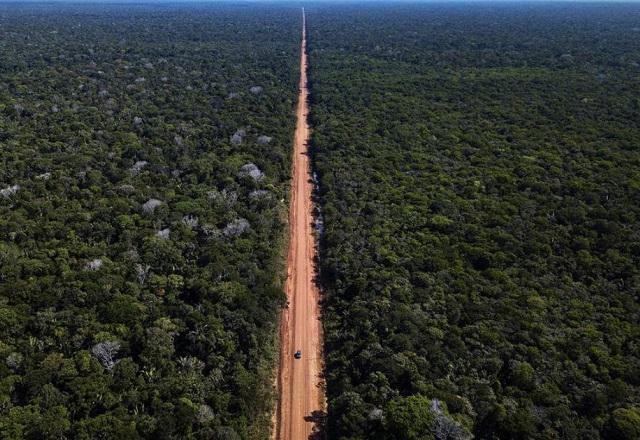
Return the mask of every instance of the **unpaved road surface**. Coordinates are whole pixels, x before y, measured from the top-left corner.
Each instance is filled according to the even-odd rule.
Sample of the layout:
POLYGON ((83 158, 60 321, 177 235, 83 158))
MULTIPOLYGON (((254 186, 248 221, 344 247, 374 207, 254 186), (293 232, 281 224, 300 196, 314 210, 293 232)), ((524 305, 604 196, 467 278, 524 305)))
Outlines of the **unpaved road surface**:
POLYGON ((308 154, 309 127, 307 119, 308 109, 306 38, 306 22, 303 8, 302 13, 302 32, 299 95, 293 153, 293 172, 289 220, 290 234, 288 257, 288 275, 285 288, 290 306, 282 313, 280 333, 281 349, 278 377, 278 402, 276 410, 274 436, 275 440, 302 440, 322 437, 321 426, 324 420, 326 405, 322 375, 322 329, 320 320, 319 291, 315 281, 316 273, 315 261, 316 245, 313 228, 313 214, 311 172, 308 154), (302 350, 302 359, 294 359, 295 350, 302 350))

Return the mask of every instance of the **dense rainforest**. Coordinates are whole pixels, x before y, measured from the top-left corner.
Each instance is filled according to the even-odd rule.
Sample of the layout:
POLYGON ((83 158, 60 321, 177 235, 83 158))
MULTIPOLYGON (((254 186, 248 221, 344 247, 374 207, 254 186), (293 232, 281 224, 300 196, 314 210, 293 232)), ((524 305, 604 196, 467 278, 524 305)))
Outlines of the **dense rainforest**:
POLYGON ((235 439, 267 438, 272 402, 271 372, 276 360, 276 314, 283 304, 283 262, 291 146, 298 75, 300 16, 298 7, 247 5, 123 5, 0 4, 0 439, 99 439, 172 438, 235 439))
POLYGON ((308 7, 313 157, 319 181, 318 198, 324 218, 320 273, 325 291, 325 330, 329 439, 364 439, 576 439, 640 439, 640 63, 640 6, 636 4, 448 4, 342 5, 308 7))

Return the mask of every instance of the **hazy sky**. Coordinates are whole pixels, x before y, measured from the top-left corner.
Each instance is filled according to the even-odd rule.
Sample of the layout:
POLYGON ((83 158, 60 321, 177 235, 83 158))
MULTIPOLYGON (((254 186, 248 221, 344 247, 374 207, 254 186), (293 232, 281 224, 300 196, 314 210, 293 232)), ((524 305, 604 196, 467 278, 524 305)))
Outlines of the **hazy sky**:
POLYGON ((290 3, 294 4, 301 3, 508 3, 552 3, 556 2, 571 3, 638 3, 640 0, 0 0, 0 3, 11 3, 15 4, 26 3, 52 3, 56 2, 61 3, 111 3, 115 4, 128 3, 140 4, 161 3, 290 3))

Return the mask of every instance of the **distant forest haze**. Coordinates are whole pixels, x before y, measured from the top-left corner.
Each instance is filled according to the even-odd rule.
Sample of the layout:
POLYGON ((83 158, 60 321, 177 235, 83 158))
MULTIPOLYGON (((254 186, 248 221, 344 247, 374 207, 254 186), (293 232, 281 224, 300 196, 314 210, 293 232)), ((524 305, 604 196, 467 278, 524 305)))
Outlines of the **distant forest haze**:
MULTIPOLYGON (((314 173, 317 233, 327 404, 326 432, 314 435, 332 440, 596 439, 640 439, 640 3, 340 3, 306 2, 311 163, 314 173)), ((301 14, 300 3, 0 3, 0 439, 76 439, 269 439, 272 431, 280 313, 288 305, 284 294, 294 130, 300 72, 301 14)), ((306 350, 294 362, 307 362, 306 350)))

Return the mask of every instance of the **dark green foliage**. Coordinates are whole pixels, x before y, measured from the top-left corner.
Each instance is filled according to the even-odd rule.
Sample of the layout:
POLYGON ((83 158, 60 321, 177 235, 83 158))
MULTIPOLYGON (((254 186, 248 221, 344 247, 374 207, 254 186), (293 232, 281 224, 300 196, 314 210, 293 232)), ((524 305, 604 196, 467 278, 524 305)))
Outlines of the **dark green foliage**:
POLYGON ((74 438, 78 439, 265 438, 272 401, 270 372, 275 360, 276 311, 282 306, 282 252, 290 165, 290 146, 298 75, 299 9, 284 7, 207 6, 3 5, 0 11, 0 191, 0 235, 0 439, 74 438), (241 176, 240 167, 253 162, 264 174, 263 180, 241 176), (231 138, 244 129, 240 144, 231 138), (251 92, 253 86, 263 87, 260 93, 251 92), (260 135, 272 138, 259 143, 260 135))
POLYGON ((446 438, 433 425, 427 434, 421 424, 431 414, 408 400, 417 395, 442 401, 457 424, 439 424, 463 439, 467 428, 478 438, 525 439, 631 438, 637 435, 637 408, 640 401, 639 302, 640 268, 640 103, 640 35, 637 5, 433 5, 317 6, 309 10, 313 148, 325 225, 321 264, 325 293, 325 325, 330 439, 446 438))

